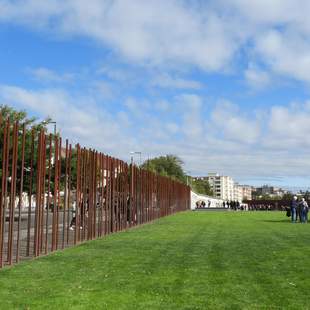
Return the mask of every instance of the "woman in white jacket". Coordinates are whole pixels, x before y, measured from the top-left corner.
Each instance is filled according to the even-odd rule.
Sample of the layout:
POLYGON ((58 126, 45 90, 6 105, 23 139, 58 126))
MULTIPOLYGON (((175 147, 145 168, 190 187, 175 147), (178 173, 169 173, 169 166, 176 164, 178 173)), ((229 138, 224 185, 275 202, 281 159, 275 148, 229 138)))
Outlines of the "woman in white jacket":
POLYGON ((306 198, 302 198, 302 200, 300 204, 301 212, 301 217, 300 219, 301 223, 307 223, 308 219, 308 208, 309 210, 308 204, 305 199, 306 198))

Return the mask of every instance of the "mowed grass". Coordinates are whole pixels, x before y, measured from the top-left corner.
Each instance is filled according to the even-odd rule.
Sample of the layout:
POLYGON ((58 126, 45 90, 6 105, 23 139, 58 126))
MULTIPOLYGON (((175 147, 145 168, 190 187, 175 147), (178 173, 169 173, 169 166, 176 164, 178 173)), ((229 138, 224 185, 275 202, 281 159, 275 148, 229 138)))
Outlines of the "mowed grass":
POLYGON ((310 224, 290 224, 284 213, 276 212, 185 212, 173 216, 167 217, 141 227, 119 233, 32 261, 22 263, 12 268, 7 268, 0 271, 0 309, 238 309, 310 309, 310 224))

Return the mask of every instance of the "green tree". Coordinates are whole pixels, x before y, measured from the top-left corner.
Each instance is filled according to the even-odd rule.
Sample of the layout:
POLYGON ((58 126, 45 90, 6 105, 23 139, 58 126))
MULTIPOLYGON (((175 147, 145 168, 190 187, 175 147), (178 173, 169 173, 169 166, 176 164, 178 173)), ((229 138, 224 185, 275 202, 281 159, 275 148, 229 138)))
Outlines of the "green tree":
POLYGON ((199 194, 210 195, 208 196, 213 196, 214 193, 213 192, 208 181, 204 179, 193 179, 192 177, 191 182, 191 187, 193 191, 199 194))
MULTIPOLYGON (((24 190, 28 191, 30 184, 30 179, 29 172, 31 164, 31 159, 33 155, 33 167, 35 168, 37 163, 37 149, 36 147, 37 143, 37 139, 38 133, 43 129, 45 133, 47 130, 47 124, 50 120, 50 118, 47 118, 39 123, 36 118, 27 116, 26 111, 18 111, 13 108, 6 105, 0 105, 0 114, 2 121, 0 128, 0 172, 0 176, 2 176, 2 160, 3 156, 4 128, 5 121, 9 120, 12 125, 16 120, 20 125, 18 144, 18 155, 17 178, 17 188, 19 186, 21 171, 22 145, 22 131, 21 131, 23 123, 26 127, 25 136, 25 167, 24 186, 24 190), (33 132, 34 134, 34 151, 32 155, 32 151, 31 153, 32 137, 33 132)), ((9 157, 10 155, 9 166, 9 174, 11 170, 12 148, 12 127, 11 125, 10 132, 10 150, 9 157)), ((32 179, 33 183, 33 193, 35 190, 36 169, 34 169, 33 169, 33 175, 32 179)))
POLYGON ((142 168, 149 170, 163 176, 168 176, 183 183, 186 183, 186 176, 183 170, 183 162, 178 156, 174 155, 165 155, 167 156, 162 156, 151 159, 146 161, 142 164, 142 168))

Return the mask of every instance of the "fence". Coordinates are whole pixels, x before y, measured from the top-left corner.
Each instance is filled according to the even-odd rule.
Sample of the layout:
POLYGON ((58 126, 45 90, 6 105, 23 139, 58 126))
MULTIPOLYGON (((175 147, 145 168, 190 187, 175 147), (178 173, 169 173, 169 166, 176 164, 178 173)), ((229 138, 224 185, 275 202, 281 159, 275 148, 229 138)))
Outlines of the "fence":
POLYGON ((190 188, 166 177, 158 176, 153 173, 91 149, 82 148, 79 144, 74 147, 66 140, 63 146, 61 137, 48 135, 43 131, 27 130, 26 125, 19 125, 17 121, 12 124, 7 120, 0 123, 0 169, 1 174, 0 211, 0 268, 7 264, 11 265, 23 259, 35 257, 128 228, 180 211, 190 209, 190 188))

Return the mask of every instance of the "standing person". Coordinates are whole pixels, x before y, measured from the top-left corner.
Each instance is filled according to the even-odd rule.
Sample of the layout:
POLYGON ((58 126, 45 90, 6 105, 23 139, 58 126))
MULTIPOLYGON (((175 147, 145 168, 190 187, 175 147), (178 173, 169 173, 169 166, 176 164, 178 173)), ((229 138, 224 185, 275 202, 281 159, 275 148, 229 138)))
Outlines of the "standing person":
POLYGON ((308 219, 308 205, 306 201, 305 202, 305 198, 302 198, 302 201, 300 203, 300 222, 302 223, 306 223, 308 219))
POLYGON ((297 199, 298 203, 297 206, 296 221, 297 223, 298 219, 298 217, 301 224, 302 222, 302 201, 301 199, 297 199))
POLYGON ((74 228, 76 224, 76 201, 73 201, 72 206, 72 218, 71 220, 69 229, 72 230, 74 230, 74 228))
POLYGON ((296 223, 297 210, 298 206, 297 196, 294 196, 292 201, 291 202, 290 209, 291 207, 291 221, 292 223, 296 223))

